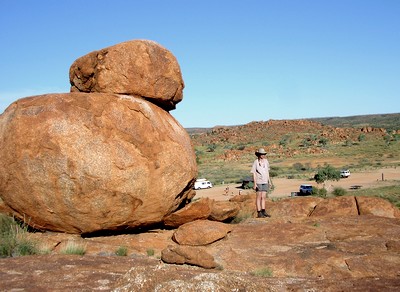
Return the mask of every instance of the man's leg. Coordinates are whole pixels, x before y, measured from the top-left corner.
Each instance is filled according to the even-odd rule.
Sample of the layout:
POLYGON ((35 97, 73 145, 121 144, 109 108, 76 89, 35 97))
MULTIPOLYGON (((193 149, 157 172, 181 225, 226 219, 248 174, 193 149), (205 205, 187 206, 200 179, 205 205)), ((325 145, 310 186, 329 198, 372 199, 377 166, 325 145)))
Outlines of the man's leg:
POLYGON ((261 214, 265 217, 271 217, 267 212, 266 214, 266 209, 265 211, 266 205, 266 196, 267 192, 261 192, 261 214))

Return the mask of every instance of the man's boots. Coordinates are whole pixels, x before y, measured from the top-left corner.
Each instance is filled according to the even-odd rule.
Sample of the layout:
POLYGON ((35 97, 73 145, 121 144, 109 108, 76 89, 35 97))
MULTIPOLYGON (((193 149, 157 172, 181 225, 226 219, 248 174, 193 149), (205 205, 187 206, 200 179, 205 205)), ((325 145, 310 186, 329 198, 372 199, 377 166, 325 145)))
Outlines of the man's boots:
POLYGON ((264 217, 272 217, 267 213, 266 213, 265 209, 262 209, 261 212, 264 217))

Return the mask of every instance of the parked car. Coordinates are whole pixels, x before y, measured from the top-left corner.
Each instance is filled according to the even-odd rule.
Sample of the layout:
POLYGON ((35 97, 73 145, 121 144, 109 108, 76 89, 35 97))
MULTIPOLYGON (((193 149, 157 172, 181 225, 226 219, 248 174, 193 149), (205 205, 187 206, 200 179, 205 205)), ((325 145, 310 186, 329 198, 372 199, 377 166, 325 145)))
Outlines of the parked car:
POLYGON ((252 189, 254 185, 253 177, 251 176, 249 176, 242 179, 242 189, 252 189))
POLYGON ((313 190, 313 189, 312 185, 307 184, 303 184, 301 185, 300 186, 299 191, 299 195, 311 195, 313 190))
POLYGON ((204 189, 212 188, 213 187, 211 182, 205 179, 197 179, 195 183, 194 188, 195 190, 204 189))
POLYGON ((341 170, 340 174, 341 178, 348 178, 350 175, 350 171, 348 170, 341 170))

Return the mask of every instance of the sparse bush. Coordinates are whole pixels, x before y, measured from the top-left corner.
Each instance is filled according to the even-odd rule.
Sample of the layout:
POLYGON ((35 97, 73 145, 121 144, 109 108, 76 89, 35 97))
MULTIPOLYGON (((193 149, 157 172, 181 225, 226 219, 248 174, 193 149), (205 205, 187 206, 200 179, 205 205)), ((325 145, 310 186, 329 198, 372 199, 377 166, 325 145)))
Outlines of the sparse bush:
POLYGON ((305 169, 302 163, 296 162, 298 163, 294 163, 293 166, 293 168, 297 171, 303 171, 301 170, 305 169))
POLYGON ((13 255, 23 256, 30 255, 34 255, 39 253, 36 243, 30 240, 26 239, 19 239, 14 252, 16 253, 13 255))
POLYGON ((74 255, 84 255, 86 252, 86 245, 79 244, 73 241, 68 241, 64 248, 59 252, 63 254, 74 255))
POLYGON ((270 177, 277 177, 278 176, 278 172, 277 172, 273 170, 272 169, 269 173, 270 177))
POLYGON ((0 214, 0 257, 20 256, 37 254, 38 250, 35 242, 27 239, 26 237, 27 227, 24 223, 17 222, 14 218, 7 216, 3 214, 0 214))
POLYGON ((271 166, 270 173, 269 171, 270 177, 277 177, 279 174, 280 168, 276 166, 271 166))
POLYGON ((288 144, 289 143, 291 142, 291 138, 290 135, 286 135, 279 141, 279 145, 283 147, 286 147, 288 144))
POLYGON ((306 138, 307 139, 303 139, 301 143, 301 146, 305 147, 303 148, 307 148, 310 147, 312 145, 310 140, 306 138))
POLYGON ((347 192, 344 188, 340 187, 335 187, 332 193, 335 196, 344 196, 347 192))
POLYGON ((267 267, 265 268, 264 268, 256 270, 250 274, 257 276, 264 277, 271 277, 273 276, 273 272, 271 268, 267 267))
POLYGON ((246 148, 246 146, 242 144, 241 144, 237 146, 236 149, 242 151, 246 148))
POLYGON ((233 218, 234 219, 230 222, 233 224, 237 224, 242 222, 252 217, 252 213, 250 212, 239 212, 239 214, 233 218))
POLYGON ((120 246, 115 252, 116 255, 119 256, 127 256, 128 252, 127 248, 124 246, 120 246))
POLYGON ((214 152, 216 150, 217 146, 216 144, 209 144, 207 147, 207 152, 214 152))
POLYGON ((327 146, 328 142, 328 139, 326 137, 322 137, 321 139, 320 137, 319 144, 322 145, 323 147, 327 146))
POLYGON ((313 186, 312 191, 312 195, 315 196, 325 198, 327 197, 327 190, 324 188, 319 189, 319 188, 313 186))
POLYGON ((346 139, 345 144, 345 146, 349 147, 353 145, 353 143, 351 139, 346 139))
POLYGON ((148 256, 154 256, 155 252, 154 249, 148 248, 150 249, 146 249, 148 250, 146 251, 148 256))

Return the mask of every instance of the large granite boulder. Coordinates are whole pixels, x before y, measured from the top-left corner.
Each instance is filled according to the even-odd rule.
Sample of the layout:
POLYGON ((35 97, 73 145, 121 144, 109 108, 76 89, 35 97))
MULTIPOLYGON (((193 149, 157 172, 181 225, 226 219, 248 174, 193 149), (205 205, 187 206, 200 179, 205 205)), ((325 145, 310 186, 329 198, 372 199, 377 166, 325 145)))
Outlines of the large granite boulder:
POLYGON ((13 210, 15 215, 36 228, 71 233, 88 233, 103 230, 114 230, 139 227, 161 222, 165 216, 169 215, 194 196, 193 186, 197 173, 196 161, 189 136, 179 123, 166 111, 143 99, 131 96, 101 93, 68 93, 64 94, 51 94, 24 98, 12 104, 0 117, 0 196, 6 206, 13 210))
POLYGON ((90 92, 116 93, 137 96, 145 98, 167 110, 175 109, 175 105, 182 100, 184 84, 179 64, 173 54, 160 45, 152 41, 146 40, 134 40, 132 41, 124 42, 101 50, 92 52, 76 60, 70 68, 69 74, 71 86, 71 91, 90 92))

